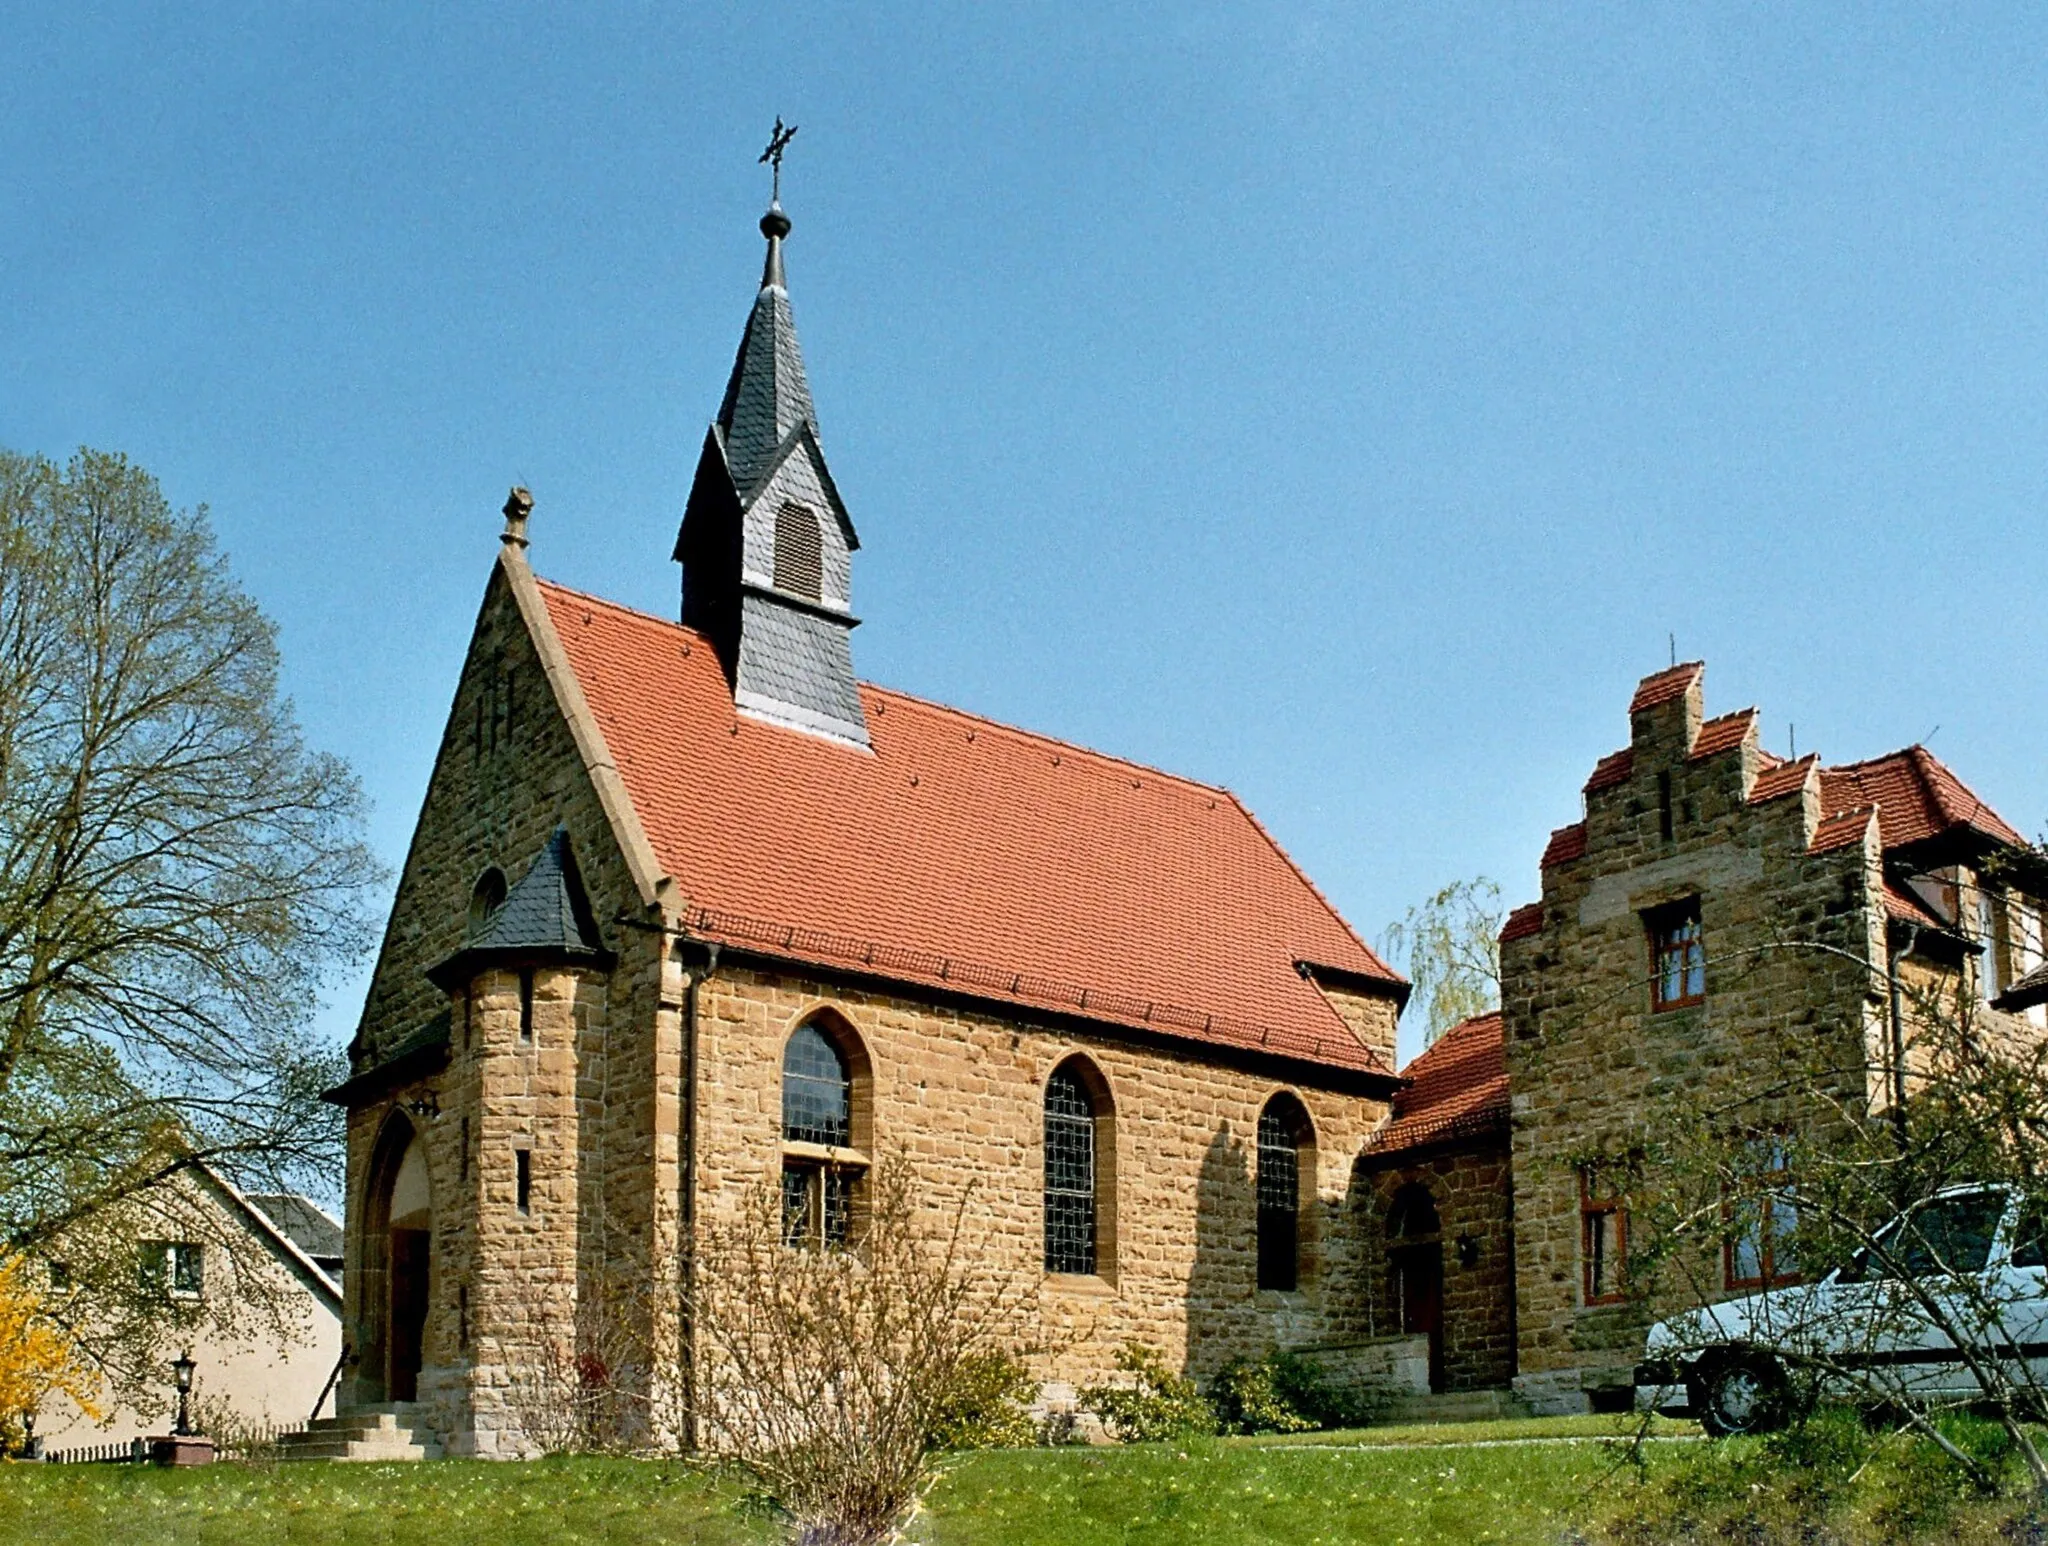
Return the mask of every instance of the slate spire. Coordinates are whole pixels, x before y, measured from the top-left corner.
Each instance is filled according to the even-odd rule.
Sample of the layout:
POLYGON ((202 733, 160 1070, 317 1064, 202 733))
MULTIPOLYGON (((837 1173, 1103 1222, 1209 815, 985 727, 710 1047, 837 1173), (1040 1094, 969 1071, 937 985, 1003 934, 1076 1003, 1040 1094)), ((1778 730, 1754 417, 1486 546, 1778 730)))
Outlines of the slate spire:
POLYGON ((815 435, 817 423, 794 323, 783 266, 782 243, 792 224, 777 202, 761 218, 760 227, 768 243, 761 284, 738 351, 717 418, 735 481, 744 489, 755 483, 787 436, 800 424, 808 424, 815 435))
POLYGON ((674 554, 684 568, 682 621, 710 639, 733 690, 736 707, 751 716, 865 748, 869 737, 850 655, 850 632, 858 623, 850 608, 851 555, 860 542, 826 464, 790 304, 782 249, 792 225, 777 198, 759 222, 767 247, 761 279, 716 419, 707 431, 674 554))

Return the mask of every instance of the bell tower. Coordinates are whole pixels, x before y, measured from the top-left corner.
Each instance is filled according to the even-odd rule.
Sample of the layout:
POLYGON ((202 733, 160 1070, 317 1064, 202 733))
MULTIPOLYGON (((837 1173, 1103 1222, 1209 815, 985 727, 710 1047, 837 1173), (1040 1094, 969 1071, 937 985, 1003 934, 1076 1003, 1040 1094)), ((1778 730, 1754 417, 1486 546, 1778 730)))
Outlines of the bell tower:
POLYGON ((779 149, 788 139, 779 122, 769 155, 777 162, 778 194, 759 223, 767 244, 763 274, 717 417, 707 430, 673 557, 683 565, 682 621, 711 639, 742 713, 864 748, 869 738, 851 661, 850 567, 858 538, 825 461, 789 300, 782 249, 792 224, 779 203, 779 149))

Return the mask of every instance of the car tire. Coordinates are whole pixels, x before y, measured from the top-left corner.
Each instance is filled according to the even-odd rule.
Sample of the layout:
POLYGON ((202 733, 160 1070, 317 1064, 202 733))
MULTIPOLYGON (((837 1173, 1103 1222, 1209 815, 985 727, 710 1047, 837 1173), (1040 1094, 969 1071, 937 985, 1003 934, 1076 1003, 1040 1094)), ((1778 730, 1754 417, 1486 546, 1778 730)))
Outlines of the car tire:
POLYGON ((1789 1406, 1787 1384, 1781 1367, 1769 1357, 1751 1352, 1731 1352, 1702 1359, 1690 1384, 1692 1405, 1704 1431, 1711 1437, 1722 1438, 1758 1434, 1778 1428, 1786 1421, 1789 1406))

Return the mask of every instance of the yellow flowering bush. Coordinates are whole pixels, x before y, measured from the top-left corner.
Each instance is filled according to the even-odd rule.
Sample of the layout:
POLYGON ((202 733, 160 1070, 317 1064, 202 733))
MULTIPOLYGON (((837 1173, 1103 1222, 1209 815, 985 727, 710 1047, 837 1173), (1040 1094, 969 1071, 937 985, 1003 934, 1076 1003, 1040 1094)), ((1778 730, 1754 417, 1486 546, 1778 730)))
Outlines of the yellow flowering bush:
POLYGON ((68 1396, 92 1420, 99 1420, 100 1377, 71 1334, 52 1317, 27 1257, 0 1255, 0 1454, 17 1451, 26 1435, 26 1423, 52 1393, 68 1396))

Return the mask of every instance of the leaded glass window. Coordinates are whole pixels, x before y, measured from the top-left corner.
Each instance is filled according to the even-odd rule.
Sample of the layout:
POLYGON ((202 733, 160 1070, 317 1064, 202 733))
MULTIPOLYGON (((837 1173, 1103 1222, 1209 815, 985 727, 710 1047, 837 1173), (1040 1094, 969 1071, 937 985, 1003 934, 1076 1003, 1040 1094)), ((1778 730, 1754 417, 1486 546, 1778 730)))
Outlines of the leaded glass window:
POLYGON ((1076 1071, 1063 1067, 1048 1082, 1045 1099, 1044 1258, 1047 1272, 1091 1275, 1097 1269, 1095 1106, 1076 1071))
POLYGON ((853 1172, 837 1167, 786 1161, 782 1175, 782 1218, 785 1243, 800 1247, 824 1246, 837 1247, 846 1245, 851 1235, 853 1172))
POLYGON ((1299 1253, 1300 1147, 1292 1115, 1279 1099, 1267 1105, 1258 1123, 1257 1198, 1258 1288, 1288 1292, 1297 1288, 1299 1253))
POLYGON ((785 1140, 845 1147, 851 1143, 851 1085, 845 1062, 836 1048, 814 1024, 801 1026, 788 1041, 783 1068, 783 1123, 785 1140))

